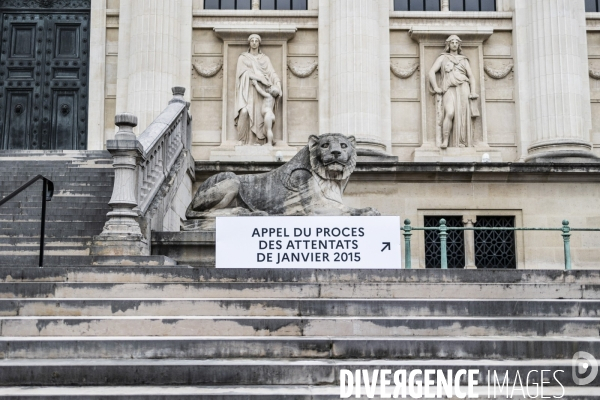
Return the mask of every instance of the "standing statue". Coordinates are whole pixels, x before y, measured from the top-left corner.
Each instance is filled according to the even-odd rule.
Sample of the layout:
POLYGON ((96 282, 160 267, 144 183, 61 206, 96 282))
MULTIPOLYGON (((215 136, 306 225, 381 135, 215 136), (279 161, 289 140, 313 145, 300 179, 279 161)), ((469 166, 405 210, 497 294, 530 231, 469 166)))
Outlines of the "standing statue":
POLYGON ((240 144, 261 144, 274 145, 273 136, 273 126, 275 122, 275 108, 282 93, 280 80, 276 73, 268 56, 262 53, 260 49, 261 37, 255 33, 248 37, 249 50, 240 55, 237 62, 235 96, 235 125, 237 129, 240 144))
POLYGON ((445 51, 437 58, 429 72, 429 79, 432 91, 436 97, 436 145, 443 149, 447 148, 451 137, 453 147, 473 147, 473 126, 472 119, 480 115, 476 100, 479 96, 475 92, 475 80, 467 57, 462 54, 462 41, 457 35, 450 35, 445 42, 445 51))

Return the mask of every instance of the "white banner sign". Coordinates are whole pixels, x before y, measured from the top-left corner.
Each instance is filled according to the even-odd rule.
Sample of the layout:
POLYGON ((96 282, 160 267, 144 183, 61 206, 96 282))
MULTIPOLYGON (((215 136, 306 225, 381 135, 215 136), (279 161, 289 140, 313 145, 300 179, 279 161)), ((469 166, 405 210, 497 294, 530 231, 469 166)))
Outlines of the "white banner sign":
POLYGON ((216 224, 216 268, 308 268, 397 269, 401 268, 400 242, 400 216, 351 217, 333 216, 329 217, 305 216, 291 217, 278 216, 274 217, 218 217, 216 224))

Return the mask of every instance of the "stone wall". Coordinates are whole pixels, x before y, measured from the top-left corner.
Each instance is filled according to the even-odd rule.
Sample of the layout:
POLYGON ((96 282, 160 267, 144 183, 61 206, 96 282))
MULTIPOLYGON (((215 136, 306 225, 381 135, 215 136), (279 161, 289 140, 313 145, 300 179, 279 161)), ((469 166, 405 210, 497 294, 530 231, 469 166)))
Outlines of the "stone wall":
MULTIPOLYGON (((531 114, 528 93, 535 88, 527 83, 539 72, 526 70, 527 60, 519 66, 517 58, 518 48, 528 54, 532 52, 526 34, 514 27, 527 26, 530 16, 543 11, 537 4, 523 8, 523 1, 497 0, 497 12, 393 12, 393 1, 379 0, 389 16, 384 18, 390 33, 381 39, 371 40, 366 26, 352 31, 353 38, 340 54, 347 54, 349 58, 341 64, 350 69, 366 64, 357 58, 360 46, 373 47, 376 41, 389 41, 390 71, 380 75, 379 68, 388 62, 369 56, 373 63, 382 64, 368 73, 373 82, 358 77, 337 87, 336 35, 329 31, 343 28, 330 13, 337 0, 309 0, 308 11, 277 11, 203 10, 203 0, 181 0, 171 16, 179 21, 181 32, 172 31, 179 56, 163 59, 175 66, 168 71, 155 72, 173 84, 188 85, 194 118, 193 155, 196 159, 216 159, 213 150, 233 147, 237 135, 233 121, 232 101, 236 58, 245 48, 244 34, 253 30, 293 29, 294 33, 285 38, 269 37, 263 45, 284 85, 282 103, 276 111, 275 138, 288 152, 304 144, 309 134, 337 130, 358 136, 360 146, 393 154, 401 161, 421 161, 417 152, 435 136, 435 101, 429 90, 427 74, 436 56, 443 51, 444 36, 456 32, 469 32, 483 27, 492 33, 473 41, 465 37, 464 49, 474 71, 482 116, 474 120, 476 142, 483 142, 495 161, 526 160, 530 143, 538 141, 524 116, 531 114), (390 100, 379 104, 371 99, 375 119, 369 117, 369 106, 360 105, 361 96, 367 96, 370 89, 390 100), (438 36, 421 40, 410 33, 416 30, 421 32, 436 31, 438 36), (223 29, 244 31, 224 39, 215 32, 223 29), (354 103, 365 112, 353 111, 346 116, 337 109, 339 103, 347 111, 354 103), (338 91, 350 86, 348 93, 364 93, 353 100, 347 93, 338 99, 338 91), (375 125, 377 134, 368 131, 375 125)), ((151 98, 166 96, 157 88, 144 92, 146 106, 136 103, 138 94, 127 77, 161 67, 141 66, 130 60, 130 54, 119 54, 119 50, 128 48, 127 38, 135 38, 137 26, 128 20, 139 17, 119 0, 102 0, 94 3, 92 31, 92 100, 101 106, 90 109, 89 137, 90 148, 103 148, 104 142, 114 136, 113 114, 132 108, 148 109, 148 118, 158 112, 148 105, 155 104, 151 98)), ((598 110, 600 87, 600 65, 596 61, 600 40, 597 31, 599 18, 591 12, 587 17, 587 56, 589 60, 591 111, 582 113, 583 123, 589 118, 592 130, 588 141, 600 144, 598 110)), ((563 0, 555 0, 541 5, 558 9, 566 4, 563 0)), ((584 126, 580 135, 584 148, 588 132, 584 126)), ((448 157, 427 154, 425 158, 437 157, 439 161, 449 161, 448 157)), ((469 162, 483 151, 462 160, 469 162)), ((583 8, 576 6, 571 12, 579 13, 583 8)), ((350 3, 339 3, 341 7, 350 8, 350 3)), ((367 22, 363 14, 357 21, 367 22)), ((459 155, 452 160, 461 161, 459 155)))

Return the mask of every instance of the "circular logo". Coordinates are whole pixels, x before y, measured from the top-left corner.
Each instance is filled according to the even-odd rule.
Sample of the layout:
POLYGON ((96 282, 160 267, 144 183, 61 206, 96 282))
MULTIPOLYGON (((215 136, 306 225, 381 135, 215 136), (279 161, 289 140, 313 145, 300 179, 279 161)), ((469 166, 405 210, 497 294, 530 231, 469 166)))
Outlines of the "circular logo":
POLYGON ((598 363, 594 356, 584 351, 579 351, 573 356, 572 363, 572 374, 573 380, 576 385, 582 386, 590 384, 598 376, 598 363))

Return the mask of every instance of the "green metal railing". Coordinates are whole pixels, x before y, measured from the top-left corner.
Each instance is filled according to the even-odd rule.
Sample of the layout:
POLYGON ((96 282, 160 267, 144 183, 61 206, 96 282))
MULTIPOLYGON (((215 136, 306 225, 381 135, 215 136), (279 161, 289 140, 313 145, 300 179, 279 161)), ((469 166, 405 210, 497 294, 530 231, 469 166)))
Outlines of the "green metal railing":
POLYGON ((441 269, 448 269, 447 254, 447 238, 449 230, 468 231, 468 230, 475 231, 560 231, 563 238, 564 248, 564 258, 565 270, 571 270, 571 263, 570 240, 571 232, 576 231, 600 232, 600 228, 571 228, 567 220, 562 221, 562 228, 539 228, 495 227, 446 227, 446 220, 442 218, 438 227, 412 227, 410 219, 406 219, 402 228, 405 241, 405 269, 411 269, 411 241, 412 231, 418 231, 435 230, 439 231, 441 258, 441 269))

